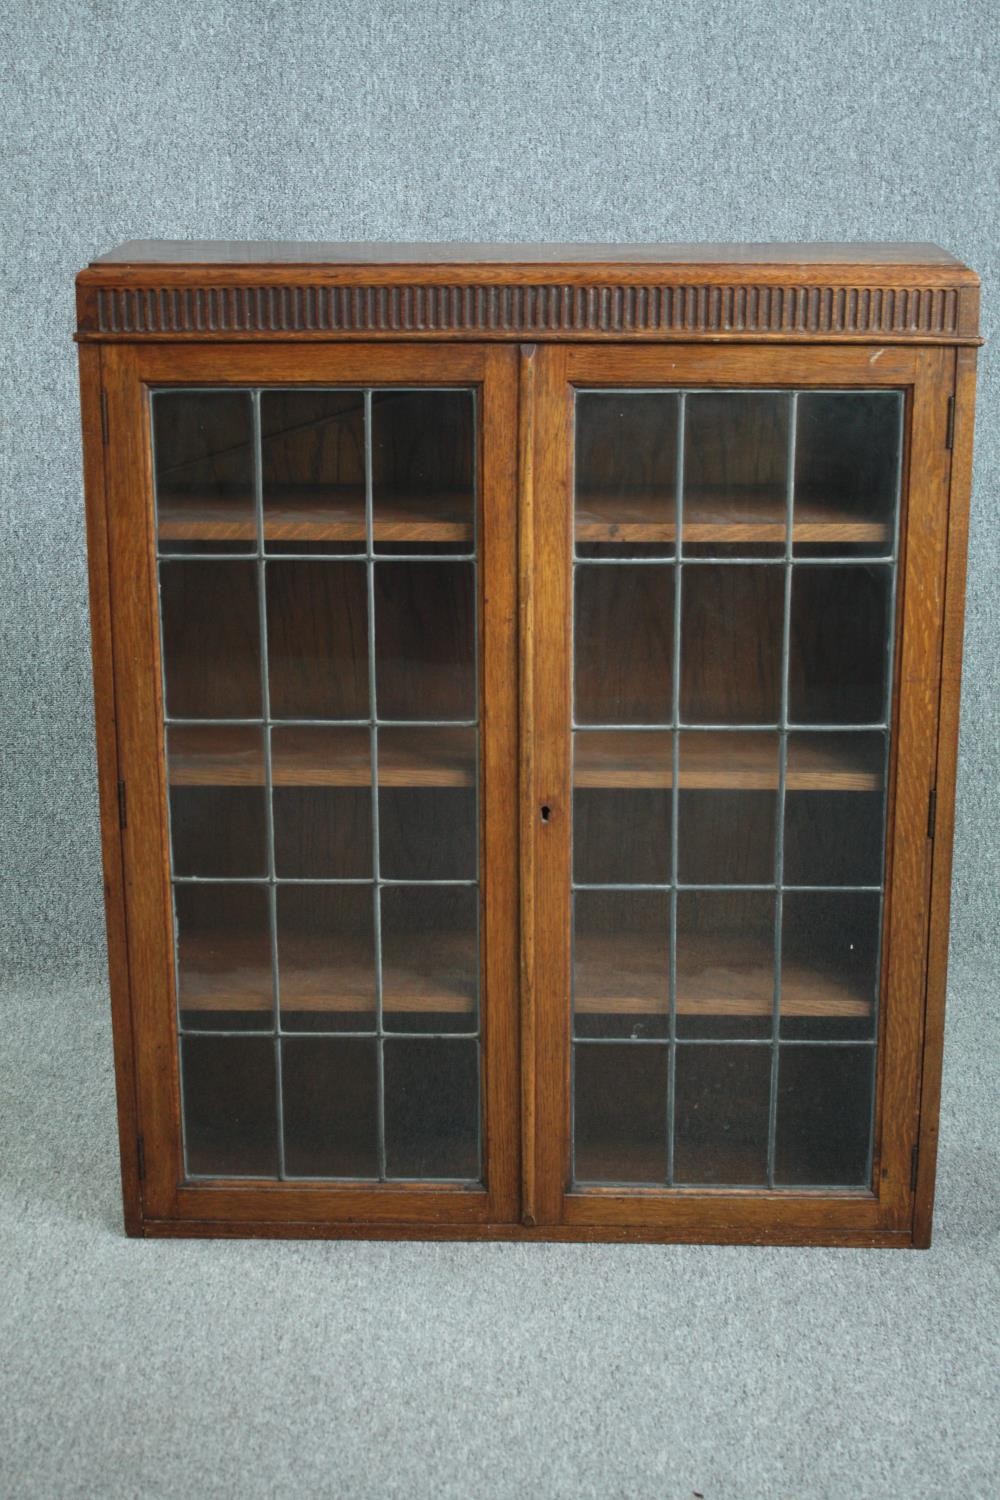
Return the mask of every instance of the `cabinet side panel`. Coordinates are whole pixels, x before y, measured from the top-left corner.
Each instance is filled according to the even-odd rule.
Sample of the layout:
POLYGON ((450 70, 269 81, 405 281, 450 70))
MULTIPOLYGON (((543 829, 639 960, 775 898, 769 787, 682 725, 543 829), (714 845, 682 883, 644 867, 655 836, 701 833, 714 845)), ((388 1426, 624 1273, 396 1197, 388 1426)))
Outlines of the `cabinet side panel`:
POLYGON ((948 948, 962 655, 977 356, 974 349, 956 350, 955 411, 949 509, 936 778, 936 822, 932 870, 926 1013, 920 1111, 919 1152, 913 1227, 914 1244, 923 1249, 930 1245, 938 1141, 945 1000, 947 981, 948 948))
POLYGON ((952 352, 925 350, 919 353, 913 401, 907 506, 900 579, 903 592, 900 626, 891 861, 888 890, 888 955, 881 1054, 879 1196, 889 1215, 888 1227, 903 1228, 912 1218, 911 1164, 917 1129, 923 1032, 932 844, 928 833, 928 814, 935 770, 948 485, 950 457, 947 447, 948 406, 953 364, 952 352))
POLYGON ((141 1233, 141 1188, 138 1174, 136 1089, 118 791, 118 755, 109 571, 101 350, 96 346, 80 345, 79 358, 91 634, 104 893, 125 1230, 132 1235, 141 1233))

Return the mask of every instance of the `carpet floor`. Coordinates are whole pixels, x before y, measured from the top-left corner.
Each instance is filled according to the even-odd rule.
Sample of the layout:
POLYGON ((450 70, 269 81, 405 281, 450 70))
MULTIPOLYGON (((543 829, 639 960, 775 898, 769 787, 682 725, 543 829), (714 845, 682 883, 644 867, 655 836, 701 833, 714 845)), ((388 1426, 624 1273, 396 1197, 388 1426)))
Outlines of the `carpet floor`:
POLYGON ((0 1497, 294 1497, 588 1500, 887 1500, 994 1500, 1000 1493, 997 1069, 997 977, 985 963, 962 962, 952 972, 935 1244, 930 1252, 663 1247, 126 1241, 120 1228, 109 1024, 101 985, 10 981, 0 994, 0 1497))

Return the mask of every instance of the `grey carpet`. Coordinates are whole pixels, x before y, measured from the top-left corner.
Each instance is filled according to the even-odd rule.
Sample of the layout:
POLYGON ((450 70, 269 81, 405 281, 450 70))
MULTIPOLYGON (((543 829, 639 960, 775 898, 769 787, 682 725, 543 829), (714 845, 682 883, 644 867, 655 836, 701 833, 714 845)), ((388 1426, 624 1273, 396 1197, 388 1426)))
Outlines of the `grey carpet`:
POLYGON ((20 1497, 301 1496, 581 1500, 831 1500, 990 1500, 998 1494, 998 1140, 994 1067, 998 1029, 995 974, 966 959, 953 972, 935 1247, 928 1253, 725 1248, 126 1241, 120 1229, 109 1026, 99 986, 33 983, 0 996, 6 1044, 0 1055, 3 1106, 0 1228, 0 1496, 20 1497))

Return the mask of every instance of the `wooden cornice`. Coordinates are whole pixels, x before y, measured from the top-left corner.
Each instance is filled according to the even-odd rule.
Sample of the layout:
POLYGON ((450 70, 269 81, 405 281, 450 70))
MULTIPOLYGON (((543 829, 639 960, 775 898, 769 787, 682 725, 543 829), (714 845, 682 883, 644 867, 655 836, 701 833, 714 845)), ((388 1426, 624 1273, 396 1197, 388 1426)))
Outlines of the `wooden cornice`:
POLYGON ((77 280, 78 336, 82 340, 410 339, 730 341, 742 340, 978 344, 979 281, 971 270, 933 246, 528 246, 198 245, 181 242, 153 242, 115 251, 81 273, 77 280))

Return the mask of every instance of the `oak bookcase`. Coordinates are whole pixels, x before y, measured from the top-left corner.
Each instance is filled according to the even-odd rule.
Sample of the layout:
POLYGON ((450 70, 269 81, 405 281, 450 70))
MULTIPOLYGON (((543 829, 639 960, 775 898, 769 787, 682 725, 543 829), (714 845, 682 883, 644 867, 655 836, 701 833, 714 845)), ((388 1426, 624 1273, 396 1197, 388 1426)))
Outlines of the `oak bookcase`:
POLYGON ((80 273, 77 292, 103 840, 126 1229, 131 1233, 929 1244, 935 1170, 978 309, 978 278, 949 254, 927 245, 452 246, 147 243, 126 244, 80 273))

